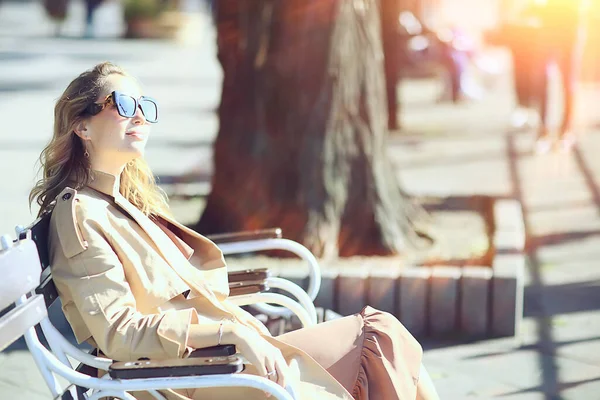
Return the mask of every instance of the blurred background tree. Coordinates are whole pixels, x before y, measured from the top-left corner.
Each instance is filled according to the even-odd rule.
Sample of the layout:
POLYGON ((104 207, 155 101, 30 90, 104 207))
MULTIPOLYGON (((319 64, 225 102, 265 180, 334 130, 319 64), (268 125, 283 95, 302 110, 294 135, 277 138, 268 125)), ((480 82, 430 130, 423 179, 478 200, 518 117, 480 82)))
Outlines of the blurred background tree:
POLYGON ((161 13, 166 9, 167 5, 164 0, 123 0, 123 16, 126 26, 125 38, 141 38, 158 36, 156 22, 161 13))
POLYGON ((220 129, 214 145, 214 171, 211 190, 204 212, 195 228, 204 234, 281 226, 286 237, 302 242, 318 256, 388 255, 404 252, 409 244, 422 240, 415 227, 425 213, 400 190, 396 174, 387 156, 386 143, 388 117, 379 6, 377 0, 285 0, 218 0, 214 9, 218 38, 218 56, 224 75, 221 103, 219 107, 220 129))

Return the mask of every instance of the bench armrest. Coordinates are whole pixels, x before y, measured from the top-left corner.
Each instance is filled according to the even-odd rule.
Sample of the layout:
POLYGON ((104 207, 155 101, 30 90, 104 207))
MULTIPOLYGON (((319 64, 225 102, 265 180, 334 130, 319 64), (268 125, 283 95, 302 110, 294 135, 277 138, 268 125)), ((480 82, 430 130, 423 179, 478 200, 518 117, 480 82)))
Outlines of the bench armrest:
POLYGON ((249 269, 236 271, 232 271, 228 272, 228 281, 230 284, 239 282, 258 281, 264 281, 271 277, 271 272, 266 268, 259 268, 257 269, 249 269))
POLYGON ((193 376, 223 374, 231 374, 243 371, 244 366, 240 357, 234 355, 223 357, 197 357, 184 359, 168 360, 143 360, 128 362, 116 362, 111 365, 109 369, 109 375, 114 379, 134 379, 193 376))
POLYGON ((236 242, 254 240, 273 239, 277 239, 282 238, 282 232, 281 228, 273 228, 269 229, 266 229, 250 231, 246 231, 227 233, 207 235, 206 237, 212 241, 216 244, 236 242))
POLYGON ((246 282, 238 282, 230 283, 229 288, 229 296, 239 296, 244 295, 264 292, 269 290, 268 284, 264 281, 248 281, 246 282))

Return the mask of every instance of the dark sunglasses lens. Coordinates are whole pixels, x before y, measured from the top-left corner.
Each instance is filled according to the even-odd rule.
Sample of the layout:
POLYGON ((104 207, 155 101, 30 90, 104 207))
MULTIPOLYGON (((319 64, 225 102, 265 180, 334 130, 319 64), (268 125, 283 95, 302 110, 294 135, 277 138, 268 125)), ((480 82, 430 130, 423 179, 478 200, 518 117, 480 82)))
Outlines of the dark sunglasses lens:
POLYGON ((154 101, 147 99, 142 99, 140 102, 140 106, 144 115, 144 116, 148 122, 157 122, 158 118, 158 109, 157 105, 154 101))
POLYGON ((130 96, 124 95, 118 95, 116 105, 119 115, 130 118, 134 117, 136 112, 136 100, 130 96))

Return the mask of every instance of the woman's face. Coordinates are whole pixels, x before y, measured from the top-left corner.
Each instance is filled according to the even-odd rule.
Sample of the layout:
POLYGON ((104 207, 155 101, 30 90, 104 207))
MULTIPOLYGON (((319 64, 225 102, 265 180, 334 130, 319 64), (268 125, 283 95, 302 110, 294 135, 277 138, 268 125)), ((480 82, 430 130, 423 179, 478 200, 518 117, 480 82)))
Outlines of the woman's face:
MULTIPOLYGON (((145 147, 150 131, 150 125, 146 120, 139 106, 134 117, 130 118, 120 116, 114 104, 109 104, 101 111, 84 122, 84 130, 78 135, 83 138, 91 158, 92 164, 106 164, 123 165, 136 158, 143 156, 145 147)), ((138 99, 142 96, 141 89, 138 84, 133 78, 117 74, 112 74, 107 79, 107 90, 96 99, 96 103, 103 103, 108 95, 114 91, 118 91, 138 99)))

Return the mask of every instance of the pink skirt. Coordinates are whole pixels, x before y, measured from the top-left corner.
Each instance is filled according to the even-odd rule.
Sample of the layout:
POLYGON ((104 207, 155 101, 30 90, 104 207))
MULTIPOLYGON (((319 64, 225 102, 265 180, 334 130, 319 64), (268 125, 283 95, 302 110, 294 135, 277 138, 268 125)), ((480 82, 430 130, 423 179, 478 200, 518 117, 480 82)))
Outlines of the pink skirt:
POLYGON ((422 347, 399 321, 392 315, 367 306, 360 313, 295 331, 276 337, 281 341, 303 350, 329 372, 357 400, 377 400, 381 399, 392 400, 415 400, 422 357, 422 347))

